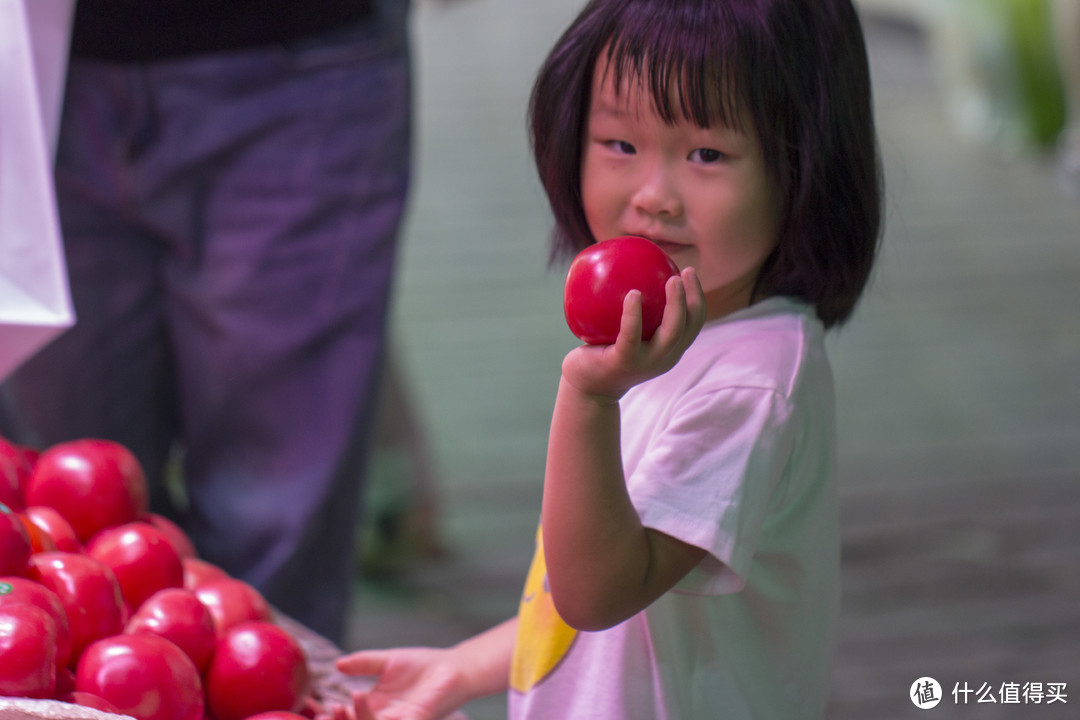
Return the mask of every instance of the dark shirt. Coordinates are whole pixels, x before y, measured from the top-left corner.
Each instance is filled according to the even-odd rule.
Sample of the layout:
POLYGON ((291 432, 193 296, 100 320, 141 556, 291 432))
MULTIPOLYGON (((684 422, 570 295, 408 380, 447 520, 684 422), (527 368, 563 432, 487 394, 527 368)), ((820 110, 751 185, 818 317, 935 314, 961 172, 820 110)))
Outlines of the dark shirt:
POLYGON ((73 55, 117 62, 138 62, 288 42, 364 21, 371 15, 373 0, 78 0, 70 49, 73 55))

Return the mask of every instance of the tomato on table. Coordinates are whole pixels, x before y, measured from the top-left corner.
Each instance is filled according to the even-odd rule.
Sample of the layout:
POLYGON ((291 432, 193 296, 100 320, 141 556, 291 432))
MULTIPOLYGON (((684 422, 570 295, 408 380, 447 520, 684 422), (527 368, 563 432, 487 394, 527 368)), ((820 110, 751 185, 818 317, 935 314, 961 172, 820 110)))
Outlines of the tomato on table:
POLYGON ((170 587, 181 587, 183 583, 183 566, 172 541, 160 530, 150 524, 142 522, 132 522, 127 524, 105 528, 95 535, 86 543, 85 552, 111 569, 117 578, 124 598, 130 608, 135 611, 144 600, 159 590, 170 587))
POLYGON ((303 707, 311 689, 311 680, 305 655, 298 642, 289 632, 277 625, 266 621, 252 621, 234 626, 219 640, 206 673, 206 694, 209 713, 217 720, 243 720, 259 713, 277 710, 296 712, 303 707))
POLYGON ((70 523, 80 541, 84 542, 104 528, 134 521, 148 513, 149 493, 143 469, 133 454, 119 443, 97 439, 81 439, 50 446, 39 457, 26 489, 26 504, 53 507, 70 523))
POLYGON ((0 607, 0 696, 8 696, 34 698, 49 698, 54 694, 57 674, 56 659, 56 626, 50 614, 34 604, 26 603, 0 607))
POLYGON ((25 527, 19 516, 4 504, 0 503, 0 575, 21 575, 26 571, 28 562, 32 553, 32 544, 25 527))
POLYGON ((43 584, 24 577, 12 576, 1 576, 0 581, 0 610, 22 605, 34 605, 49 614, 55 625, 56 662, 57 666, 66 666, 70 659, 72 648, 72 638, 67 613, 58 595, 43 584))
POLYGON ((139 720, 202 720, 205 706, 204 690, 199 673, 191 659, 175 644, 159 636, 146 634, 121 634, 97 640, 86 649, 79 661, 76 672, 76 691, 89 693, 102 698, 117 708, 120 713, 130 715, 139 720))
POLYGON ((232 627, 243 622, 259 620, 271 620, 272 614, 269 605, 260 592, 248 583, 236 578, 228 577, 205 582, 195 589, 195 593, 211 613, 220 638, 232 627))
POLYGON ((187 654, 201 673, 205 670, 213 654, 217 639, 217 631, 210 612, 193 591, 182 588, 168 588, 159 591, 144 601, 125 626, 124 632, 130 634, 155 634, 171 641, 187 654))
POLYGON ((30 558, 27 577, 44 585, 56 594, 65 610, 71 630, 72 646, 70 664, 76 662, 85 648, 95 640, 122 632, 127 615, 119 585, 113 572, 100 562, 86 555, 56 551, 36 554, 30 558))
POLYGON ((27 506, 23 513, 26 518, 51 538, 56 550, 67 552, 82 552, 84 548, 70 524, 53 508, 45 506, 27 506))

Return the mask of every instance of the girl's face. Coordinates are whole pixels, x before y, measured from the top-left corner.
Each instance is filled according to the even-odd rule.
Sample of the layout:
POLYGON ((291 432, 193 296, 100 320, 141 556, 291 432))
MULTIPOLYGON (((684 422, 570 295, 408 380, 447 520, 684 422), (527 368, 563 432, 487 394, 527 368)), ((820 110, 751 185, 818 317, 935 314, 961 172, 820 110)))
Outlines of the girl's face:
POLYGON ((760 268, 777 243, 780 203, 766 173, 760 144, 748 118, 743 116, 740 130, 718 125, 703 129, 684 119, 670 126, 658 116, 647 89, 626 80, 617 94, 610 72, 605 74, 602 60, 594 71, 591 103, 582 154, 582 189, 584 213, 593 236, 600 241, 623 235, 640 235, 658 244, 680 268, 695 267, 706 295, 709 320, 748 306, 760 268))

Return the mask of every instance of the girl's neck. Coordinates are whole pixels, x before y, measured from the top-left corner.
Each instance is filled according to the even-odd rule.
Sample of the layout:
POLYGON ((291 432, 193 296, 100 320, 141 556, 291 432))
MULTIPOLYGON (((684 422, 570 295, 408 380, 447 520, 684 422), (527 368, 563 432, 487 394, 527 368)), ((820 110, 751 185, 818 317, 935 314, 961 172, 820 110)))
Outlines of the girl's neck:
POLYGON ((748 307, 752 304, 768 297, 768 293, 757 287, 757 272, 753 272, 731 283, 709 291, 705 292, 706 310, 706 321, 716 320, 748 307))

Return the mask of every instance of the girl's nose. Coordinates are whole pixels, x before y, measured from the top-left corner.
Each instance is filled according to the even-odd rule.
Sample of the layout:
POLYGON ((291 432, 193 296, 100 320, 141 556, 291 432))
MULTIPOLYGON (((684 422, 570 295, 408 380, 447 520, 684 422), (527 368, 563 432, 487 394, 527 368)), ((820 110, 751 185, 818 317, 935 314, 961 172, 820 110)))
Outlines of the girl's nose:
POLYGON ((674 217, 681 214, 683 210, 682 202, 677 185, 669 172, 662 168, 655 168, 643 174, 639 183, 632 196, 632 202, 636 210, 648 215, 657 217, 664 216, 674 217))

